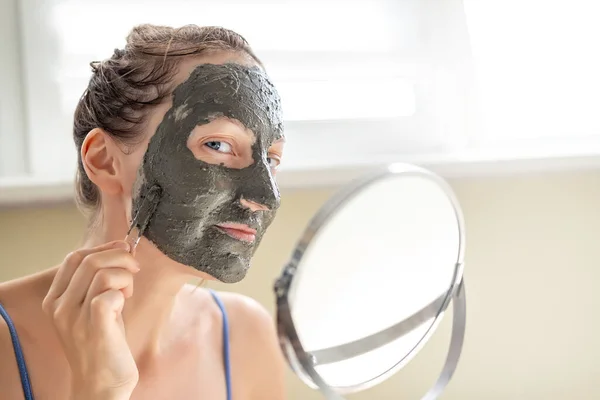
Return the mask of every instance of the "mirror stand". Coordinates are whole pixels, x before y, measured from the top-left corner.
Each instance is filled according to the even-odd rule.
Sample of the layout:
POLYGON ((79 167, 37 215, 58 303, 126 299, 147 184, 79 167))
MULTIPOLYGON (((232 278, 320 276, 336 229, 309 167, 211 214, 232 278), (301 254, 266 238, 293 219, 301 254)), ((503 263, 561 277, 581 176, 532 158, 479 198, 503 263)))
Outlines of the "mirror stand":
MULTIPOLYGON (((320 390, 328 400, 344 400, 343 396, 328 386, 314 368, 315 358, 305 351, 299 339, 293 323, 288 300, 286 294, 296 267, 290 263, 275 284, 275 291, 277 298, 277 322, 279 334, 280 346, 293 372, 312 388, 320 390)), ((453 317, 451 337, 445 363, 437 380, 428 392, 423 396, 421 400, 436 400, 446 388, 456 370, 462 351, 466 327, 466 295, 464 281, 462 277, 463 265, 457 265, 457 275, 460 279, 453 286, 446 297, 441 312, 443 313, 451 301, 453 306, 453 317)), ((415 325, 411 322, 406 320, 400 323, 405 333, 407 325, 415 325)))

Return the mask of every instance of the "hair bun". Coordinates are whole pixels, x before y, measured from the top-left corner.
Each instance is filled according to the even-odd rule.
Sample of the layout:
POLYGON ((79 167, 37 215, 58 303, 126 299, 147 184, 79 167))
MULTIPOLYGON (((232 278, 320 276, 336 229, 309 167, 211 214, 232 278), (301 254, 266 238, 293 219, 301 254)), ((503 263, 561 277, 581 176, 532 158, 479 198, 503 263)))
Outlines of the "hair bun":
POLYGON ((115 59, 119 59, 123 58, 125 54, 125 50, 120 49, 116 48, 115 49, 112 58, 115 59))

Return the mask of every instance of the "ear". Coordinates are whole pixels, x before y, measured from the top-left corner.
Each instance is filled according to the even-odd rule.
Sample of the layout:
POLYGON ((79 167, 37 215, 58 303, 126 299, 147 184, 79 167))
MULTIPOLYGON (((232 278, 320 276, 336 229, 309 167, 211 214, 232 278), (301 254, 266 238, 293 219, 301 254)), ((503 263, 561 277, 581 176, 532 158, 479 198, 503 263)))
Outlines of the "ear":
POLYGON ((119 174, 119 159, 116 152, 121 152, 117 145, 107 132, 99 128, 95 128, 87 134, 81 148, 81 157, 84 168, 88 177, 102 192, 115 195, 120 193, 122 190, 119 174))

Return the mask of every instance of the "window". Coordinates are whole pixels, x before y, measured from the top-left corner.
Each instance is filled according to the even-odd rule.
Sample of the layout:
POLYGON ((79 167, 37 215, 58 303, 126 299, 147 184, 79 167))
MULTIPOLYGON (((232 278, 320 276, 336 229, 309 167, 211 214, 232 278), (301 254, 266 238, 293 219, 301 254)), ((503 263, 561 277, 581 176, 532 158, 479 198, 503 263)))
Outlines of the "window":
MULTIPOLYGON (((110 57, 116 47, 123 47, 126 34, 137 23, 153 23, 179 26, 189 23, 201 25, 221 25, 237 31, 246 37, 266 65, 282 96, 289 147, 283 167, 291 169, 379 162, 405 154, 442 150, 456 143, 465 135, 465 97, 459 64, 453 59, 450 67, 438 53, 455 49, 458 42, 465 43, 465 37, 451 36, 455 24, 464 25, 462 20, 448 22, 445 12, 434 12, 420 0, 395 1, 391 0, 353 1, 322 0, 270 1, 257 2, 225 0, 214 1, 180 0, 168 2, 153 0, 141 2, 109 0, 101 2, 89 0, 23 0, 21 9, 26 88, 28 137, 31 171, 34 175, 71 178, 76 165, 71 136, 72 114, 90 76, 89 61, 110 57)), ((454 0, 434 9, 462 11, 460 1, 454 0)))
POLYGON ((600 7, 595 2, 584 0, 545 2, 541 0, 451 0, 439 1, 407 0, 300 0, 255 2, 239 0, 147 0, 143 2, 120 0, 0 0, 0 137, 0 177, 27 175, 46 181, 71 181, 77 161, 71 136, 73 110, 90 77, 89 61, 110 57, 116 47, 123 47, 125 36, 134 24, 146 22, 178 26, 188 23, 222 25, 243 33, 263 60, 282 95, 289 144, 282 170, 380 164, 400 160, 441 159, 460 160, 464 155, 478 158, 502 148, 492 157, 550 157, 576 145, 589 152, 600 147, 600 53, 596 51, 600 25, 596 23, 600 7))
POLYGON ((598 19, 600 7, 597 2, 582 0, 557 1, 515 0, 492 1, 488 0, 464 0, 467 20, 480 92, 480 103, 484 127, 476 139, 481 145, 533 146, 570 145, 577 142, 586 143, 600 141, 600 55, 598 51, 600 34, 598 19))
POLYGON ((26 154, 26 140, 24 122, 21 71, 21 63, 19 47, 17 0, 0 0, 0 36, 3 40, 0 40, 0 177, 25 175, 28 168, 26 154))

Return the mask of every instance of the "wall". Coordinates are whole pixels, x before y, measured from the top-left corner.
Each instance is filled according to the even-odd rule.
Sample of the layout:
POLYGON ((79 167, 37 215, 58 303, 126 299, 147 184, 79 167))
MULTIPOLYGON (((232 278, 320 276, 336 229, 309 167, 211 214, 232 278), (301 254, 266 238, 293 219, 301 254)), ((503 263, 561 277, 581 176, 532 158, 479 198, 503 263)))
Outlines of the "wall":
MULTIPOLYGON (((456 374, 442 400, 464 399, 581 400, 600 398, 600 350, 599 296, 593 294, 600 279, 600 249, 598 245, 600 221, 600 171, 594 172, 461 180, 451 181, 463 206, 467 225, 466 279, 468 302, 468 326, 464 352, 456 374)), ((5 280, 51 266, 77 245, 84 223, 72 206, 62 206, 48 209, 0 211, 0 280, 5 280)), ((255 297, 272 310, 272 284, 307 220, 330 195, 330 191, 298 191, 284 194, 284 206, 257 254, 253 270, 243 283, 229 287, 255 297)), ((446 318, 428 345, 404 370, 374 390, 350 397, 354 399, 418 399, 434 380, 444 358, 450 324, 446 318)), ((290 400, 321 399, 320 395, 304 387, 289 374, 290 400)))

